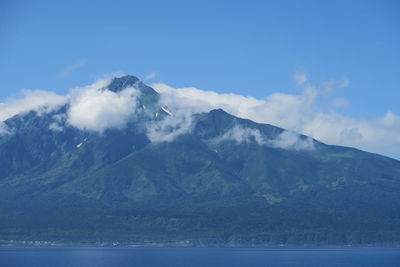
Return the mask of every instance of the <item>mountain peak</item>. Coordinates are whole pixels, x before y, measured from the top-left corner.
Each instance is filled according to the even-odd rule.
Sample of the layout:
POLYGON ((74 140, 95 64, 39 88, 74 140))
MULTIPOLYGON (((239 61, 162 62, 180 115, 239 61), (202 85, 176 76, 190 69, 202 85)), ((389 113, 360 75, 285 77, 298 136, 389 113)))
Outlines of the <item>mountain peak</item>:
POLYGON ((114 78, 113 79, 108 87, 109 90, 114 92, 118 92, 123 90, 124 88, 129 87, 139 87, 137 86, 143 83, 136 77, 131 75, 125 75, 125 76, 114 78))
POLYGON ((224 119, 228 119, 230 120, 236 118, 233 115, 220 108, 216 109, 214 109, 209 112, 209 116, 211 117, 224 119))
POLYGON ((141 104, 148 106, 156 105, 157 101, 158 103, 159 96, 158 92, 157 92, 152 88, 146 85, 138 78, 134 76, 130 75, 126 75, 121 77, 115 78, 113 79, 108 87, 108 90, 115 92, 119 92, 123 90, 128 87, 133 87, 139 90, 141 95, 140 100, 141 104))
POLYGON ((220 108, 216 109, 214 109, 209 112, 212 114, 217 114, 226 115, 233 116, 231 115, 224 110, 220 108))

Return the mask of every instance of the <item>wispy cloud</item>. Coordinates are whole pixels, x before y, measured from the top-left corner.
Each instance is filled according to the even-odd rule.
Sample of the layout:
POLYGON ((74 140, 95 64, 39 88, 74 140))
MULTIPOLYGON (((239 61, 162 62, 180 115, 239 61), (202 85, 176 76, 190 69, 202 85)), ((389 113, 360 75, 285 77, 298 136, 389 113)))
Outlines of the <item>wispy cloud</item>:
POLYGON ((86 59, 81 59, 67 66, 59 72, 59 76, 61 77, 65 77, 69 75, 79 69, 85 66, 88 62, 88 60, 86 59))
POLYGON ((234 141, 239 144, 241 143, 245 143, 256 142, 260 145, 266 145, 267 143, 265 139, 259 130, 247 127, 243 127, 236 125, 230 129, 221 135, 222 136, 217 137, 210 141, 213 144, 218 144, 225 141, 234 141))
POLYGON ((307 75, 304 73, 295 73, 293 77, 297 85, 301 86, 305 84, 308 80, 307 75))
MULTIPOLYGON (((140 93, 136 88, 129 87, 119 92, 113 92, 106 89, 112 78, 100 80, 88 86, 75 88, 70 89, 69 95, 63 96, 52 92, 40 90, 30 90, 26 89, 22 91, 22 97, 9 99, 0 104, 0 123, 16 115, 30 111, 34 111, 41 115, 57 110, 63 105, 68 104, 66 113, 53 116, 53 121, 49 126, 50 130, 61 131, 66 124, 82 130, 101 132, 111 128, 124 128, 127 122, 136 111, 137 99, 140 93)), ((0 125, 0 134, 4 134, 10 131, 3 122, 0 125)))
POLYGON ((344 98, 333 98, 333 90, 346 87, 349 83, 348 79, 344 78, 329 81, 320 85, 311 84, 306 74, 297 74, 294 78, 301 90, 298 94, 275 93, 260 99, 233 94, 221 94, 210 91, 204 91, 193 87, 179 88, 174 88, 162 83, 152 85, 161 95, 162 104, 174 109, 183 109, 189 112, 205 112, 217 108, 222 108, 226 111, 236 116, 253 120, 255 122, 272 124, 288 130, 306 135, 325 143, 356 147, 368 151, 400 158, 400 115, 389 112, 379 118, 365 119, 358 119, 339 114, 335 109, 341 109, 351 104, 344 98), (322 99, 335 108, 327 111, 324 105, 318 104, 322 99))
POLYGON ((11 134, 12 132, 5 123, 0 121, 0 137, 2 136, 11 134))
POLYGON ((9 98, 4 102, 0 104, 0 121, 3 121, 15 115, 33 110, 34 110, 40 114, 50 112, 56 109, 67 102, 68 97, 56 94, 57 93, 47 91, 39 90, 35 90, 23 89, 21 98, 9 98))
POLYGON ((314 141, 311 138, 307 137, 303 138, 298 134, 292 131, 283 131, 282 133, 278 135, 275 139, 271 140, 268 141, 268 144, 274 147, 285 149, 300 150, 313 150, 315 147, 314 141))
POLYGON ((157 77, 157 73, 156 72, 152 72, 148 74, 144 77, 143 82, 147 82, 156 78, 157 77))
POLYGON ((146 125, 147 135, 151 142, 169 142, 173 140, 177 137, 184 134, 188 133, 192 130, 193 126, 193 121, 192 114, 182 111, 175 112, 172 117, 170 114, 160 121, 152 121, 146 125))
POLYGON ((234 141, 237 143, 244 143, 257 142, 259 145, 291 150, 314 150, 314 142, 311 138, 303 137, 296 133, 291 131, 284 131, 271 140, 267 138, 257 129, 235 125, 235 126, 230 129, 220 136, 213 139, 209 142, 214 145, 218 144, 224 141, 234 141))
MULTIPOLYGON (((306 135, 323 142, 330 144, 350 146, 394 157, 400 159, 400 115, 389 111, 381 117, 369 119, 358 119, 343 115, 335 110, 344 108, 350 104, 348 100, 343 98, 335 98, 332 93, 337 88, 342 88, 348 85, 348 79, 333 80, 319 85, 313 85, 305 74, 295 77, 300 90, 296 94, 275 93, 260 99, 233 94, 221 94, 210 91, 206 91, 191 87, 183 88, 174 88, 162 83, 152 85, 161 95, 159 105, 167 107, 174 115, 147 126, 148 136, 153 141, 169 141, 180 135, 190 131, 193 125, 192 114, 209 111, 217 108, 221 108, 235 116, 250 119, 256 122, 271 124, 289 130, 275 141, 275 145, 281 147, 307 147, 307 142, 297 146, 304 140, 291 133, 295 132, 306 135), (320 103, 321 99, 334 109, 327 109, 320 103)), ((55 120, 52 129, 60 130, 63 122, 80 129, 101 132, 109 128, 123 128, 136 109, 136 100, 138 93, 133 87, 118 93, 103 90, 111 79, 106 79, 86 87, 72 89, 68 95, 62 96, 55 93, 39 90, 24 90, 21 98, 9 99, 0 104, 0 122, 17 114, 33 110, 40 114, 52 111, 64 104, 69 103, 69 108, 62 122, 55 120)), ((231 137, 240 138, 241 132, 243 138, 257 138, 257 132, 244 130, 231 133, 231 137)), ((11 129, 1 128, 3 133, 11 129)))
POLYGON ((124 128, 130 117, 135 113, 139 91, 135 88, 129 87, 119 92, 114 92, 106 89, 106 88, 112 80, 101 80, 91 85, 81 88, 72 89, 69 96, 69 108, 67 112, 67 123, 79 129, 100 132, 102 132, 110 128, 124 128))

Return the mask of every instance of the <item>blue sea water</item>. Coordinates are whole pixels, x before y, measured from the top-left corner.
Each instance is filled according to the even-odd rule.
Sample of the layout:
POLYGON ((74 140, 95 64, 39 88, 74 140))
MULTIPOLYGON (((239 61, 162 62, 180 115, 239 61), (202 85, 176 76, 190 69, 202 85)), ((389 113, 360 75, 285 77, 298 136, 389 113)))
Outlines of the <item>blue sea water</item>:
POLYGON ((258 267, 291 266, 323 267, 328 266, 360 266, 364 267, 400 266, 400 248, 309 248, 305 249, 275 248, 264 249, 260 248, 109 248, 75 247, 0 247, 0 267, 7 267, 135 267, 233 267, 258 267))

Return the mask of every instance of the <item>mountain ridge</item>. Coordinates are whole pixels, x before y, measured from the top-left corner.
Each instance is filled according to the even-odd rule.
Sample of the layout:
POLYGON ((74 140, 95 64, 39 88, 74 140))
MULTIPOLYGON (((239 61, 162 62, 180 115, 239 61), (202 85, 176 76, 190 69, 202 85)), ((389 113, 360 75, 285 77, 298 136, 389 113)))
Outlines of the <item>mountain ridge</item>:
POLYGON ((132 100, 138 103, 136 112, 128 116, 125 127, 107 129, 100 133, 75 127, 67 122, 68 104, 48 113, 39 114, 34 111, 17 115, 5 121, 13 133, 0 139, 0 211, 0 239, 71 241, 142 241, 189 240, 194 244, 378 244, 400 243, 400 161, 352 148, 329 145, 269 124, 261 124, 234 116, 221 109, 181 117, 180 113, 168 113, 160 102, 160 95, 133 76, 124 76, 113 80, 105 89, 119 95, 127 88, 139 89, 140 95, 132 100), (61 129, 50 129, 53 122, 58 122, 61 129), (164 138, 152 139, 149 135, 149 131, 164 138))

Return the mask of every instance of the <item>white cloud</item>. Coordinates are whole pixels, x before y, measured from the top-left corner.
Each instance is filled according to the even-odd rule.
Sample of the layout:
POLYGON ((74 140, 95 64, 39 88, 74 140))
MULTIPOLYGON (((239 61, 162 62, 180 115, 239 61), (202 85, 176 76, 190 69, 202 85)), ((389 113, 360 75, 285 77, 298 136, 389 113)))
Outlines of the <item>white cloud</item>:
POLYGON ((160 101, 161 105, 166 106, 174 112, 181 110, 185 110, 185 112, 192 113, 206 112, 212 109, 221 108, 225 109, 227 111, 238 110, 234 114, 241 113, 246 114, 252 110, 252 108, 262 103, 258 100, 252 97, 245 97, 234 94, 220 94, 210 91, 203 91, 192 87, 176 89, 162 83, 152 84, 152 86, 155 90, 161 94, 160 101))
POLYGON ((259 130, 247 127, 243 127, 236 125, 219 137, 217 137, 210 141, 211 144, 217 144, 224 141, 231 140, 235 141, 237 143, 244 143, 257 142, 259 145, 285 149, 302 150, 310 150, 314 149, 314 141, 310 138, 303 138, 298 134, 294 132, 290 131, 284 131, 277 136, 273 139, 269 139, 265 138, 259 130))
POLYGON ((65 123, 67 119, 67 115, 63 113, 61 113, 59 114, 53 115, 52 118, 54 122, 53 122, 49 125, 49 129, 54 131, 59 132, 63 130, 64 128, 65 123))
MULTIPOLYGON (((210 91, 205 91, 190 87, 176 89, 161 83, 152 85, 161 94, 160 105, 167 107, 175 115, 147 126, 149 138, 153 141, 171 141, 177 136, 188 132, 193 128, 192 114, 220 108, 236 116, 249 119, 261 123, 268 123, 282 128, 309 136, 325 143, 356 147, 364 150, 400 158, 400 116, 389 111, 383 117, 372 119, 357 119, 342 115, 332 110, 326 111, 324 105, 320 105, 321 99, 335 108, 342 108, 349 104, 346 99, 335 98, 331 97, 333 88, 343 88, 349 84, 348 79, 333 80, 318 86, 310 84, 305 74, 300 74, 296 79, 302 90, 296 94, 275 93, 260 99, 233 94, 221 94, 210 91)), ((62 96, 55 93, 39 90, 23 90, 22 97, 9 99, 0 104, 0 121, 4 121, 17 114, 35 110, 39 115, 56 110, 64 104, 69 104, 69 109, 62 120, 54 119, 54 123, 48 126, 53 130, 62 130, 65 123, 83 130, 102 132, 109 128, 123 128, 135 112, 139 91, 133 88, 128 88, 121 92, 116 93, 104 89, 109 83, 111 79, 106 79, 89 86, 81 88, 72 89, 67 96, 62 96)), ((275 143, 284 146, 294 139, 284 135, 281 140, 275 143)), ((245 132, 249 138, 255 138, 258 134, 245 132)), ((13 129, 6 129, 3 125, 0 129, 4 133, 13 129)))
MULTIPOLYGON (((106 89, 112 79, 103 79, 93 84, 85 87, 71 89, 67 96, 62 96, 55 93, 41 90, 22 90, 22 97, 9 99, 0 104, 0 122, 4 121, 15 115, 30 111, 35 111, 40 115, 54 111, 68 103, 68 110, 66 114, 60 114, 53 116, 53 122, 49 125, 49 129, 56 131, 61 131, 66 123, 79 129, 93 131, 102 132, 109 128, 123 128, 126 124, 129 118, 134 114, 137 103, 136 99, 139 95, 139 91, 134 88, 125 88, 123 91, 115 93, 106 89)), ((9 132, 3 125, 0 129, 2 134, 9 132)))
POLYGON ((184 88, 176 89, 164 84, 155 84, 151 85, 161 94, 160 102, 166 106, 173 110, 184 110, 189 113, 207 112, 213 109, 221 108, 230 113, 239 117, 251 119, 257 122, 265 123, 269 123, 293 130, 300 130, 303 123, 303 117, 306 112, 310 116, 313 112, 312 105, 317 95, 317 91, 313 88, 306 88, 301 95, 293 95, 277 93, 271 95, 265 99, 257 99, 253 97, 246 97, 234 94, 220 94, 210 91, 204 91, 194 88, 184 88))
POLYGON ((102 80, 87 87, 72 89, 70 95, 70 107, 67 113, 68 118, 67 123, 79 129, 100 132, 110 128, 115 128, 119 129, 124 128, 127 122, 132 116, 136 110, 137 98, 139 95, 139 91, 133 87, 126 88, 120 92, 115 92, 105 89, 109 84, 111 80, 102 80))
POLYGON ((258 143, 260 145, 264 145, 268 143, 266 141, 259 130, 251 128, 238 126, 239 125, 236 125, 230 129, 224 133, 224 134, 219 137, 217 137, 210 142, 213 144, 217 144, 224 141, 230 140, 234 141, 239 144, 242 143, 248 143, 254 141, 258 143))
POLYGON ((10 129, 9 128, 5 123, 0 121, 0 137, 6 135, 12 134, 12 130, 10 129))
POLYGON ((56 132, 60 132, 63 131, 64 127, 60 125, 57 123, 54 122, 49 125, 49 129, 56 132))
POLYGON ((312 150, 315 148, 314 145, 314 141, 310 138, 308 137, 303 139, 300 135, 294 132, 290 131, 283 131, 282 133, 278 135, 275 139, 271 140, 268 142, 271 146, 284 149, 303 150, 312 150))
MULTIPOLYGON (((161 94, 161 103, 173 110, 182 109, 189 113, 204 112, 217 108, 221 108, 235 116, 250 119, 259 123, 266 123, 309 136, 325 143, 355 147, 368 151, 383 154, 400 159, 400 116, 389 112, 384 117, 366 120, 357 119, 342 115, 334 111, 326 111, 325 107, 318 102, 322 99, 326 100, 335 88, 342 88, 348 85, 349 81, 345 78, 337 81, 332 80, 319 86, 310 85, 305 76, 296 78, 303 88, 299 94, 291 94, 275 93, 261 99, 233 94, 221 94, 210 91, 205 91, 190 87, 177 89, 161 83, 151 85, 161 94)), ((346 99, 338 100, 341 109, 345 104, 346 99)))
POLYGON ((178 110, 173 113, 173 115, 169 115, 165 116, 162 120, 158 121, 153 121, 147 124, 146 127, 147 131, 147 135, 151 142, 169 142, 173 140, 180 135, 186 134, 192 130, 193 125, 193 121, 192 114, 184 111, 185 110, 178 110))
POLYGON ((10 118, 14 115, 30 111, 35 110, 39 115, 53 111, 63 105, 67 102, 67 97, 59 95, 55 93, 41 90, 30 90, 26 89, 22 91, 22 98, 14 98, 8 99, 4 102, 0 104, 0 121, 4 121, 10 118))

